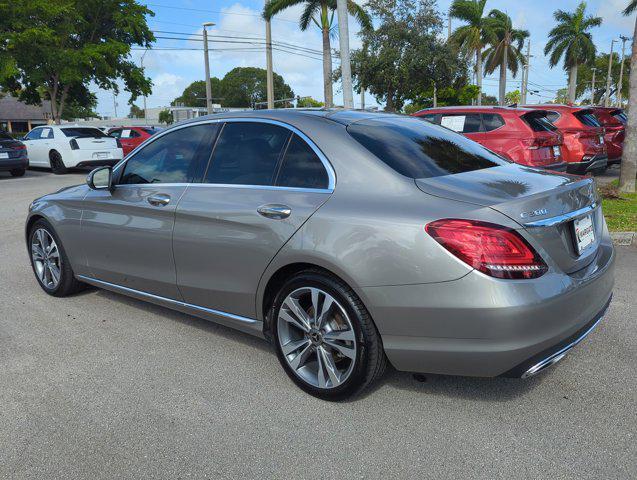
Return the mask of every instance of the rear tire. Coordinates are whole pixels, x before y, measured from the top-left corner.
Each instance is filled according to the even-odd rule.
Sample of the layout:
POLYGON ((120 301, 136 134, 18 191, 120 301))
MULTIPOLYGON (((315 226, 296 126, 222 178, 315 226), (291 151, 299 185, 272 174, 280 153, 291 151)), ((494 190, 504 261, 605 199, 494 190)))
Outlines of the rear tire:
POLYGON ((76 279, 65 251, 60 240, 52 226, 45 220, 41 219, 35 222, 29 231, 28 244, 32 268, 40 286, 47 294, 57 297, 64 297, 78 292, 84 289, 85 285, 76 279))
POLYGON ((271 322, 277 357, 289 377, 305 392, 324 400, 337 401, 358 395, 383 375, 387 362, 380 336, 367 310, 357 295, 347 284, 323 271, 311 269, 299 273, 290 278, 280 289, 268 314, 271 322), (307 323, 299 323, 289 316, 301 315, 307 323), (300 305, 303 311, 297 310, 300 305))
POLYGON ((10 174, 14 177, 20 177, 24 176, 25 172, 25 169, 14 169, 10 171, 10 174))
POLYGON ((49 153, 50 163, 51 169, 53 173, 59 175, 64 174, 68 172, 68 170, 64 164, 61 154, 55 150, 54 150, 49 153))

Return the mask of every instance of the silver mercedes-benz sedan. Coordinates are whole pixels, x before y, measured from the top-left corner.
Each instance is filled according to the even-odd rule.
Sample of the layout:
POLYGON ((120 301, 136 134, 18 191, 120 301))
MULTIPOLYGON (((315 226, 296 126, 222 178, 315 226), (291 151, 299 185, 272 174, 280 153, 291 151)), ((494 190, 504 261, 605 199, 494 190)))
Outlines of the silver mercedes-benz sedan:
POLYGON ((310 394, 327 399, 341 399, 359 392, 382 375, 387 363, 403 371, 476 376, 531 376, 558 361, 598 324, 612 299, 614 253, 593 181, 588 178, 548 172, 512 164, 461 135, 415 118, 353 111, 292 111, 280 110, 209 116, 178 124, 150 138, 116 166, 93 170, 85 183, 36 199, 30 207, 25 233, 33 269, 40 286, 52 296, 68 296, 88 284, 169 307, 263 337, 273 343, 282 367, 295 383, 310 394))

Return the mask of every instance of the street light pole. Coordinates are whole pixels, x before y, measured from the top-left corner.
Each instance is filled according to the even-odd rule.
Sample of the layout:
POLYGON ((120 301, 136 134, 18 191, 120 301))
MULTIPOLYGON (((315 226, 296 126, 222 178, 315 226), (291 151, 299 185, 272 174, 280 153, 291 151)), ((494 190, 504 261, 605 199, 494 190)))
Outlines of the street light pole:
POLYGON ((613 50, 613 45, 618 41, 614 38, 611 42, 611 46, 610 51, 608 67, 607 78, 606 89, 604 101, 604 106, 609 108, 610 104, 610 98, 611 76, 612 72, 613 50))
POLYGON ((212 96, 211 83, 209 63, 208 44, 208 38, 206 26, 207 27, 216 25, 212 22, 204 22, 203 25, 203 31, 204 53, 205 73, 206 95, 206 101, 207 113, 210 114, 212 113, 212 96))
MULTIPOLYGON (((144 116, 144 122, 146 126, 148 124, 147 119, 147 105, 146 101, 147 99, 146 95, 143 96, 144 116)), ((147 52, 148 52, 148 47, 144 52, 141 57, 140 64, 140 66, 143 70, 143 64, 144 58, 147 52)))
POLYGON ((348 21, 347 0, 337 0, 337 11, 339 31, 340 58, 341 62, 341 71, 344 107, 347 109, 353 109, 353 92, 351 70, 349 43, 348 21))
POLYGON ((594 67, 590 70, 592 70, 591 92, 591 106, 595 106, 595 85, 596 81, 595 79, 597 68, 594 67))
POLYGON ((527 52, 525 57, 526 59, 522 74, 522 81, 521 90, 522 88, 521 97, 521 103, 524 105, 527 101, 528 81, 530 65, 530 39, 527 45, 527 52))
POLYGON ((267 105, 268 109, 274 109, 274 99, 273 76, 272 44, 271 35, 271 24, 269 19, 266 19, 266 65, 267 73, 266 77, 267 83, 266 89, 267 93, 267 105))
POLYGON ((630 38, 620 34, 620 38, 622 42, 622 50, 620 66, 620 70, 618 86, 617 99, 617 106, 621 108, 622 104, 622 97, 623 75, 624 64, 625 52, 625 44, 630 38))

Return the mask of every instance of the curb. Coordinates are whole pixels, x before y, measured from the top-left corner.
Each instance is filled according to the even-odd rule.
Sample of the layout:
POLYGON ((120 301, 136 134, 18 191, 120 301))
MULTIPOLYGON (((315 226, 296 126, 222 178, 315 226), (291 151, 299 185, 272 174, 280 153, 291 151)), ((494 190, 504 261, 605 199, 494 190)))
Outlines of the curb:
POLYGON ((618 246, 629 246, 633 244, 637 244, 637 232, 610 232, 611 237, 614 244, 618 246))

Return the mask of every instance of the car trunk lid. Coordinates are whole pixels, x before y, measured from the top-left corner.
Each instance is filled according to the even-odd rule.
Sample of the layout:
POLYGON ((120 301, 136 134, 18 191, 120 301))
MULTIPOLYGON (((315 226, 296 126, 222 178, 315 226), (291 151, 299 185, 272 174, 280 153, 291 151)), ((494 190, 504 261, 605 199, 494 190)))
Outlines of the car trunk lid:
POLYGON ((515 221, 536 241, 539 246, 563 271, 570 273, 585 267, 594 258, 603 229, 603 219, 592 179, 563 174, 558 174, 512 164, 469 172, 416 180, 417 187, 427 193, 432 195, 489 207, 505 215, 515 221), (578 251, 573 221, 587 216, 592 215, 595 242, 580 253, 578 251))

